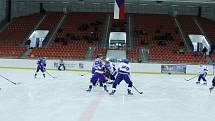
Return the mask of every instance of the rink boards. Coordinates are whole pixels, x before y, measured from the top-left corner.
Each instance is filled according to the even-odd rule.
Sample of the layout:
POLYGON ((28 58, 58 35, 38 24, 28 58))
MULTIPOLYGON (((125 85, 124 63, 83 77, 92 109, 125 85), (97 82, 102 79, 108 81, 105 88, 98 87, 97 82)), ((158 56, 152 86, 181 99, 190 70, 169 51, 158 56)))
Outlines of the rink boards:
MULTIPOLYGON (((130 63, 131 67, 132 73, 145 74, 160 74, 163 72, 167 72, 169 71, 173 73, 182 74, 197 74, 199 70, 199 65, 195 65, 179 64, 164 64, 146 63, 130 63), (181 72, 180 67, 178 71, 177 66, 181 66, 185 66, 185 72, 181 72), (162 67, 167 66, 165 69, 167 70, 163 70, 164 68, 162 67)), ((27 59, 0 59, 0 68, 11 69, 19 69, 30 70, 35 69, 37 65, 36 64, 37 60, 27 59)), ((92 67, 93 63, 93 61, 70 61, 66 60, 68 61, 64 61, 66 68, 67 71, 90 71, 92 67)), ((46 61, 47 65, 47 70, 55 70, 58 68, 59 60, 48 60, 46 61)), ((214 75, 214 70, 212 65, 207 65, 209 71, 208 72, 209 75, 214 75)))

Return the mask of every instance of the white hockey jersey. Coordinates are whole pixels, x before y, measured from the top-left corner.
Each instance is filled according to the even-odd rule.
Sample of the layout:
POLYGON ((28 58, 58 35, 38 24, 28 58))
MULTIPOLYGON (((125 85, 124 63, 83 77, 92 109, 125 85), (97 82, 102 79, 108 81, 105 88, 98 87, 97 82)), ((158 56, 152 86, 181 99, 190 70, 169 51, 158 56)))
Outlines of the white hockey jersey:
POLYGON ((125 63, 121 63, 117 66, 116 70, 119 72, 123 72, 130 73, 131 72, 130 65, 125 63))
POLYGON ((208 68, 204 65, 203 64, 199 71, 199 74, 206 74, 208 70, 208 68))

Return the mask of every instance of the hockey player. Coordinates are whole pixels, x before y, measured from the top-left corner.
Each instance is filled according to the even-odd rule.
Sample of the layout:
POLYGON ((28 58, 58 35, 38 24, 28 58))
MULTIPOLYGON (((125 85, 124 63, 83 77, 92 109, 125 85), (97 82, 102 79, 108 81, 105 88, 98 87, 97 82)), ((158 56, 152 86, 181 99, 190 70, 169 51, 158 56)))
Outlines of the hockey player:
POLYGON ((65 66, 63 60, 63 58, 61 58, 59 64, 58 70, 61 71, 61 70, 65 70, 65 66), (61 68, 62 66, 63 68, 64 69, 61 68))
POLYGON ((45 77, 45 73, 46 69, 45 71, 46 63, 46 62, 45 58, 39 58, 39 60, 37 62, 37 69, 34 77, 36 78, 37 75, 40 70, 43 74, 44 79, 45 77))
POLYGON ((98 54, 96 57, 95 62, 94 60, 94 65, 96 65, 100 63, 102 63, 102 58, 103 58, 101 54, 98 54))
MULTIPOLYGON (((92 75, 94 75, 96 70, 98 69, 98 66, 101 66, 97 63, 99 62, 95 63, 95 64, 92 68, 92 72, 91 70, 92 75)), ((96 82, 99 81, 100 88, 101 87, 103 87, 103 82, 101 80, 97 80, 96 82)))
POLYGON ((112 81, 107 83, 109 84, 112 84, 115 79, 115 77, 117 73, 115 66, 111 61, 107 60, 105 62, 104 68, 105 66, 105 76, 106 78, 111 80, 112 81))
POLYGON ((96 67, 95 65, 92 70, 92 74, 93 74, 91 79, 90 80, 89 88, 85 91, 90 92, 91 91, 93 86, 95 86, 97 81, 99 80, 103 85, 105 91, 108 92, 106 83, 107 81, 105 78, 104 71, 105 69, 102 63, 103 62, 100 62, 96 63, 96 67))
POLYGON ((202 84, 207 85, 207 80, 204 78, 207 76, 207 72, 208 70, 206 66, 204 65, 200 65, 201 68, 200 68, 198 80, 196 83, 196 84, 200 84, 201 79, 205 82, 202 84))
POLYGON ((117 69, 118 73, 116 77, 116 79, 113 83, 112 89, 113 88, 111 93, 110 94, 110 95, 114 95, 114 94, 116 91, 116 86, 119 85, 122 80, 124 80, 128 85, 128 90, 127 88, 128 94, 129 95, 133 95, 133 93, 131 91, 133 84, 131 80, 130 79, 130 65, 128 63, 130 62, 126 59, 124 59, 123 62, 118 65, 116 69, 117 69))
POLYGON ((215 76, 212 81, 212 85, 209 89, 211 93, 213 89, 214 89, 215 85, 215 76))
MULTIPOLYGON (((94 74, 94 73, 97 69, 98 66, 103 66, 103 62, 104 63, 102 59, 102 55, 100 54, 99 53, 96 57, 95 62, 94 60, 94 64, 92 68, 92 74, 94 74)), ((98 80, 99 82, 100 87, 103 87, 103 83, 102 80, 98 80)))

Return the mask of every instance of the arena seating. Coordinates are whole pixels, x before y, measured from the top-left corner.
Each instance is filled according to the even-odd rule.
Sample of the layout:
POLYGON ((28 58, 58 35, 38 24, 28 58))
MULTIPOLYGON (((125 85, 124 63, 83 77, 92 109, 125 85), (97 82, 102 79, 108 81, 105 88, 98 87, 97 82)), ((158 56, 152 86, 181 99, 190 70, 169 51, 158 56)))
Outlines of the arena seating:
POLYGON ((182 15, 178 15, 180 16, 177 16, 178 21, 179 21, 183 31, 185 34, 201 34, 197 26, 194 22, 192 18, 195 16, 190 16, 186 15, 188 16, 182 15))
POLYGON ((127 56, 130 60, 131 58, 133 62, 137 62, 142 59, 141 58, 140 50, 138 49, 127 49, 127 56))
MULTIPOLYGON (((200 18, 198 17, 197 19, 205 32, 206 32, 207 36, 212 43, 213 44, 215 45, 215 31, 214 30, 215 26, 215 22, 211 20, 204 18, 200 18)), ((211 57, 214 62, 215 60, 215 54, 214 50, 211 54, 211 57)))
POLYGON ((206 62, 206 61, 201 53, 195 54, 192 53, 194 52, 187 51, 183 44, 183 43, 179 34, 178 33, 173 21, 169 15, 165 15, 147 14, 134 14, 134 23, 133 21, 135 28, 135 38, 137 47, 140 48, 142 47, 148 49, 149 51, 148 61, 151 62, 160 62, 179 63, 177 62, 186 63, 193 63, 206 62), (179 50, 183 50, 185 52, 180 53, 179 50))
POLYGON ((215 22, 211 20, 204 18, 197 18, 197 19, 205 32, 207 33, 207 37, 208 36, 210 41, 214 43, 215 43, 215 31, 214 30, 215 26, 215 22))
POLYGON ((0 33, 0 56, 3 57, 16 57, 16 58, 20 56, 24 51, 25 50, 25 46, 21 44, 23 39, 26 37, 33 28, 34 26, 42 16, 42 14, 32 14, 34 15, 24 16, 18 17, 13 19, 11 23, 10 22, 6 29, 1 32, 0 33))
POLYGON ((104 13, 70 13, 66 18, 61 28, 59 29, 55 39, 52 43, 50 47, 46 48, 39 48, 33 49, 32 54, 31 52, 30 57, 34 57, 43 56, 57 58, 61 57, 65 58, 76 59, 84 59, 85 55, 87 51, 90 46, 98 46, 101 39, 101 35, 103 31, 104 27, 103 23, 105 15, 104 13))
MULTIPOLYGON (((140 48, 145 48, 149 50, 148 58, 149 62, 169 62, 175 63, 179 62, 184 63, 192 63, 207 62, 204 58, 202 53, 194 53, 186 49, 176 27, 173 22, 172 18, 168 15, 156 14, 130 14, 133 19, 133 24, 135 32, 135 41, 136 49, 127 49, 127 56, 135 62, 138 62, 141 58, 140 48), (181 53, 180 50, 184 50, 181 53)), ((62 26, 58 31, 55 37, 50 46, 41 48, 34 48, 29 56, 32 57, 37 57, 44 56, 52 58, 60 58, 60 57, 72 59, 84 59, 85 56, 89 47, 92 46, 96 47, 96 48, 93 54, 93 59, 98 54, 102 53, 104 56, 107 50, 104 48, 100 48, 100 42, 102 33, 104 30, 104 22, 106 13, 81 13, 77 12, 68 14, 62 26)), ((42 15, 38 13, 32 15, 15 18, 13 20, 7 27, 3 32, 0 32, 0 56, 7 56, 18 57, 24 52, 25 48, 21 43, 21 42, 29 33, 42 15)), ((46 12, 47 15, 43 22, 39 25, 38 29, 47 29, 52 30, 59 21, 63 14, 62 12, 46 12)), ((192 19, 193 16, 177 16, 181 26, 185 34, 199 34, 199 31, 192 19)), ((213 30, 214 26, 214 22, 206 19, 201 18, 197 18, 201 24, 203 28, 207 33, 210 40, 214 42, 215 38, 213 30)), ((215 60, 215 55, 214 57, 212 53, 212 59, 215 60)))
POLYGON ((95 59, 98 54, 101 54, 105 59, 106 57, 107 49, 105 48, 101 48, 97 47, 94 51, 93 55, 93 59, 95 59))
POLYGON ((43 21, 39 26, 38 29, 45 30, 47 30, 51 31, 56 25, 59 21, 63 15, 63 12, 46 12, 46 17, 43 21))
POLYGON ((57 48, 49 47, 51 48, 47 47, 45 48, 34 48, 34 49, 31 54, 31 56, 38 57, 42 57, 57 58, 75 59, 83 59, 83 57, 84 57, 87 50, 85 49, 81 49, 63 48, 61 47, 57 48))

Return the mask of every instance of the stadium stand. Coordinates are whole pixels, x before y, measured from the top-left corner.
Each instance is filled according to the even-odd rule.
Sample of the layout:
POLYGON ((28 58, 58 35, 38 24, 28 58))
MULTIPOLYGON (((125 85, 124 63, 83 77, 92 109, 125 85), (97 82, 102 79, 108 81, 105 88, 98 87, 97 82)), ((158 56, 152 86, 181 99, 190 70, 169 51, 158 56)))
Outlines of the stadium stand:
POLYGON ((0 32, 0 56, 3 57, 8 57, 17 58, 24 52, 25 48, 25 46, 21 44, 23 39, 26 37, 33 28, 38 21, 42 16, 42 14, 37 13, 32 15, 27 16, 23 16, 15 18, 12 21, 7 27, 4 31, 0 32))
POLYGON ((47 30, 51 31, 56 25, 59 21, 62 16, 63 16, 63 12, 46 12, 46 17, 43 21, 39 26, 37 29, 43 30, 47 30))
POLYGON ((98 47, 94 50, 93 55, 94 60, 98 54, 101 54, 105 59, 106 57, 107 49, 105 48, 100 48, 98 47))
POLYGON ((84 59, 86 53, 88 48, 91 46, 98 46, 101 38, 101 35, 103 31, 103 23, 105 15, 104 13, 70 13, 66 18, 62 27, 59 29, 55 39, 52 43, 50 47, 42 48, 36 48, 31 52, 30 57, 34 57, 43 56, 57 58, 61 57, 65 58, 74 59, 84 59), (84 19, 87 17, 89 19, 84 19))
POLYGON ((143 48, 149 49, 148 61, 151 62, 165 62, 174 63, 178 62, 183 63, 194 63, 205 62, 206 64, 206 60, 204 58, 202 53, 198 53, 196 54, 190 51, 187 51, 183 44, 183 42, 179 34, 178 33, 176 28, 170 16, 169 15, 153 14, 135 14, 134 17, 135 34, 136 44, 138 48, 145 47, 143 48))
POLYGON ((196 24, 194 23, 193 18, 195 16, 191 16, 185 15, 187 16, 183 15, 179 15, 178 17, 177 15, 177 18, 179 21, 183 31, 185 34, 201 34, 196 24))
MULTIPOLYGON (((127 56, 135 62, 139 62, 141 55, 140 48, 145 48, 149 50, 148 61, 151 62, 168 62, 173 63, 177 62, 186 63, 191 63, 208 62, 204 58, 202 53, 194 53, 188 50, 184 45, 181 37, 176 27, 173 22, 172 18, 168 15, 160 14, 130 14, 133 18, 136 48, 134 49, 127 49, 127 56)), ((92 58, 95 58, 96 55, 101 53, 105 56, 107 49, 103 48, 100 48, 100 42, 102 33, 104 28, 104 22, 106 13, 87 13, 75 12, 67 15, 67 16, 62 26, 58 31, 55 37, 50 46, 46 47, 38 48, 34 48, 28 57, 38 57, 43 56, 53 58, 59 58, 61 57, 71 59, 84 59, 85 56, 89 47, 93 46, 96 47, 95 51, 93 53, 92 58), (84 19, 87 17, 89 19, 84 19)), ((15 18, 13 20, 7 27, 3 32, 0 32, 1 41, 0 48, 0 56, 6 56, 19 57, 23 53, 25 49, 24 45, 19 44, 27 35, 31 31, 38 20, 42 15, 38 13, 32 15, 15 18)), ((38 29, 45 29, 52 30, 56 26, 63 14, 62 12, 47 12, 46 14, 47 16, 39 26, 38 29)), ((195 24, 192 19, 193 16, 177 16, 178 22, 179 20, 181 26, 184 33, 189 34, 200 34, 199 30, 195 24)), ((214 22, 203 18, 198 18, 198 20, 201 24, 203 28, 208 34, 209 38, 214 42, 213 28, 214 22)), ((117 24, 112 21, 111 28, 117 31, 122 28, 113 24, 117 24)), ((214 53, 211 56, 213 60, 215 60, 214 53)))
POLYGON ((215 22, 211 20, 204 18, 202 18, 198 17, 197 19, 205 32, 207 33, 207 36, 212 43, 213 44, 211 49, 213 50, 211 51, 210 55, 213 62, 215 61, 215 55, 214 51, 215 47, 214 49, 215 41, 215 31, 214 30, 215 26, 215 22))

